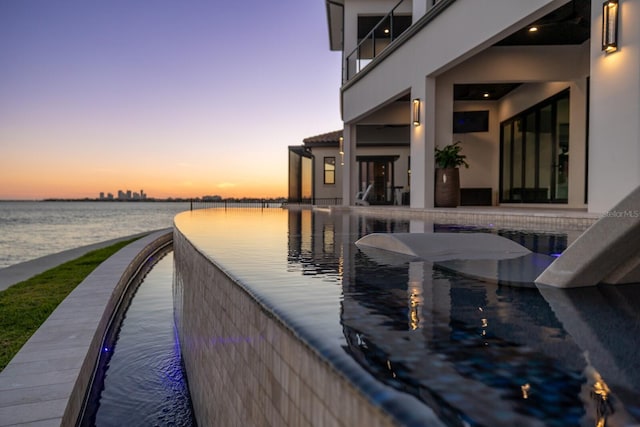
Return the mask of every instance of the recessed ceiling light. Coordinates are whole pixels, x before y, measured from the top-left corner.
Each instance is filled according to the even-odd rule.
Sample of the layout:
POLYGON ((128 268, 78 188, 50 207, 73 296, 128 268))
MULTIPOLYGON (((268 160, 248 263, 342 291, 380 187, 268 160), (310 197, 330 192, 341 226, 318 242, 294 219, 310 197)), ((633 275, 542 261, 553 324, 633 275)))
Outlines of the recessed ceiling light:
POLYGON ((538 27, 537 26, 533 26, 529 28, 528 31, 531 32, 536 32, 538 31, 538 27))
POLYGON ((385 34, 389 34, 390 30, 387 28, 385 28, 384 31, 385 34))
POLYGON ((489 98, 490 96, 491 95, 487 92, 486 91, 483 95, 484 98, 489 98))

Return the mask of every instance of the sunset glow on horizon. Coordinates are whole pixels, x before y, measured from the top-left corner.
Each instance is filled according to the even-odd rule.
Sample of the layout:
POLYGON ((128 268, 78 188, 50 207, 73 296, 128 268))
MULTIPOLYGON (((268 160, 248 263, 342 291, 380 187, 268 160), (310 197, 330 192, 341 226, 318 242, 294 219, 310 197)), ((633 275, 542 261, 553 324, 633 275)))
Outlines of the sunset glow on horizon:
POLYGON ((339 112, 340 53, 329 51, 325 5, 322 0, 267 2, 200 2, 187 4, 170 0, 131 2, 123 0, 95 3, 74 1, 6 0, 0 3, 0 130, 0 200, 29 200, 51 198, 97 198, 100 192, 117 194, 118 190, 144 191, 151 198, 219 196, 224 197, 287 197, 287 146, 301 144, 304 138, 342 128, 339 112))

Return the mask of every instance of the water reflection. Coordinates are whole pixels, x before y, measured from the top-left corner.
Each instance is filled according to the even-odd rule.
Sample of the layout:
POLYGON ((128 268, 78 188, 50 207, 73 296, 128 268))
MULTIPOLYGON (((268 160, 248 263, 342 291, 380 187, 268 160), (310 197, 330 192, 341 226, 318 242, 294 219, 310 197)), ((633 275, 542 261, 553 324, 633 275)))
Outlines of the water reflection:
POLYGON ((318 351, 341 355, 354 369, 353 362, 383 383, 407 393, 431 407, 448 425, 599 426, 623 426, 640 421, 640 359, 635 349, 639 348, 640 326, 640 284, 569 291, 503 286, 466 278, 439 268, 431 263, 382 251, 374 256, 360 251, 353 242, 371 232, 493 232, 514 240, 539 254, 561 253, 571 238, 559 233, 540 234, 456 226, 442 226, 421 220, 394 220, 328 212, 266 210, 258 213, 208 212, 188 213, 175 219, 180 229, 202 250, 289 323, 300 336, 323 347, 318 351))
MULTIPOLYGON (((349 355, 368 371, 386 384, 415 396, 433 408, 448 425, 547 425, 551 426, 592 425, 625 425, 640 417, 638 355, 628 349, 638 348, 639 286, 629 286, 622 297, 612 288, 596 288, 610 296, 589 296, 589 292, 527 289, 496 285, 464 278, 434 267, 431 263, 412 260, 382 251, 373 257, 354 248, 352 242, 363 235, 374 232, 406 232, 411 229, 428 230, 429 225, 359 217, 314 215, 309 211, 289 212, 289 263, 301 263, 306 274, 320 274, 340 268, 342 281, 341 321, 349 355), (609 337, 608 341, 585 338, 585 334, 609 337), (618 299, 622 304, 603 304, 618 299), (619 328, 611 331, 612 323, 619 328)), ((549 254, 563 252, 568 236, 559 234, 536 234, 511 231, 435 225, 430 232, 461 232, 478 231, 493 232, 516 241, 535 252, 549 254)), ((528 269, 536 266, 496 266, 488 268, 528 269)))

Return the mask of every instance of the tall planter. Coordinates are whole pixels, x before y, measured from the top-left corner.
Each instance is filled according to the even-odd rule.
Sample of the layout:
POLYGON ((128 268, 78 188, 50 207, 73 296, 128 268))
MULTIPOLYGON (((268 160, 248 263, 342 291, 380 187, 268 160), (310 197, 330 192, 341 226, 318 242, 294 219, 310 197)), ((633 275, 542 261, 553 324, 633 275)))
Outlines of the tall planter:
POLYGON ((459 168, 436 168, 435 177, 435 207, 457 207, 460 202, 460 185, 459 168))
POLYGON ((440 148, 436 146, 434 156, 436 165, 435 188, 435 197, 434 203, 436 207, 457 207, 460 202, 460 180, 458 167, 463 166, 468 167, 466 160, 466 156, 460 153, 462 148, 459 141, 440 148))

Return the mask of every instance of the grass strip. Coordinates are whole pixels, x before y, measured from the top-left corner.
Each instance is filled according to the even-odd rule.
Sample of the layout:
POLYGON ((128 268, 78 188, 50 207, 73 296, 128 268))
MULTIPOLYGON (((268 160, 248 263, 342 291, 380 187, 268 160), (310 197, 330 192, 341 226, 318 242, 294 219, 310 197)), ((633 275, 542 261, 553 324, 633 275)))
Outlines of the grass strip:
POLYGON ((0 373, 13 357, 62 301, 96 268, 103 262, 123 247, 138 239, 139 237, 116 243, 110 246, 92 251, 74 260, 67 262, 14 285, 0 292, 0 373))

